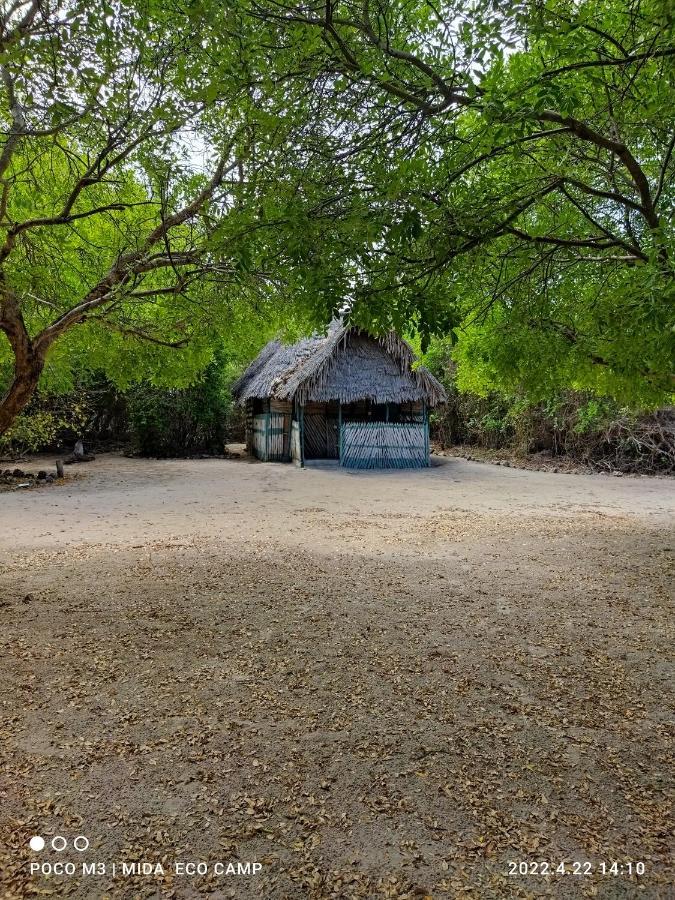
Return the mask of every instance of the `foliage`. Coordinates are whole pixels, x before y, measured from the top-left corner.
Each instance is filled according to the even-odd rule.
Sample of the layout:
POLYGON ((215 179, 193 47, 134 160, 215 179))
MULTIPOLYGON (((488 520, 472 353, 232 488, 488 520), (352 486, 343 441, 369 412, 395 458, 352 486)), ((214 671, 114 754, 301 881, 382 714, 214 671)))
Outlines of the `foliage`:
POLYGON ((497 385, 538 400, 567 388, 612 394, 625 403, 655 405, 668 397, 673 390, 674 210, 675 79, 672 11, 659 0, 624 4, 624 0, 498 4, 485 0, 434 5, 386 0, 373 5, 341 0, 328 8, 262 3, 255 9, 284 49, 275 56, 279 76, 305 68, 321 96, 322 122, 314 129, 324 134, 344 174, 358 189, 369 214, 368 235, 357 258, 361 274, 354 291, 354 318, 377 328, 418 326, 426 346, 430 335, 451 335, 459 342, 458 359, 463 386, 484 392, 497 385))
MULTIPOLYGON (((128 0, 114 5, 54 0, 19 0, 0 22, 0 113, 4 134, 0 149, 0 362, 6 394, 0 405, 0 432, 6 429, 30 398, 40 378, 43 389, 64 391, 99 370, 123 388, 138 380, 187 386, 204 370, 239 304, 269 305, 283 278, 284 253, 277 253, 272 271, 256 232, 272 226, 261 200, 268 184, 255 176, 266 168, 266 154, 283 145, 288 127, 269 103, 263 110, 250 95, 263 59, 254 55, 255 40, 247 40, 239 10, 205 2, 171 10, 153 0, 128 0), (196 29, 200 14, 210 17, 196 29)), ((280 196, 291 197, 294 185, 286 184, 280 196)), ((297 220, 286 225, 298 236, 297 220)), ((271 216, 284 211, 271 203, 271 216)))
POLYGON ((128 412, 132 450, 141 455, 161 457, 187 455, 197 452, 211 452, 222 453, 231 403, 224 376, 225 368, 221 357, 217 355, 207 368, 199 382, 190 388, 178 389, 157 388, 143 383, 132 388, 127 395, 128 412))
POLYGON ((66 435, 79 437, 88 419, 88 405, 79 397, 55 398, 36 395, 24 413, 17 417, 11 428, 0 437, 0 455, 19 456, 52 448, 61 443, 66 435))
POLYGON ((448 397, 448 404, 431 415, 432 438, 441 446, 472 445, 490 450, 508 451, 520 456, 537 453, 552 457, 564 456, 601 470, 648 473, 675 473, 675 413, 672 408, 640 413, 620 405, 613 398, 592 393, 562 389, 544 399, 534 400, 525 392, 509 393, 492 389, 476 393, 460 386, 463 380, 453 355, 453 347, 447 339, 433 342, 422 360, 444 384, 448 397))
POLYGON ((118 353, 88 354, 86 341, 79 356, 68 334, 56 349, 56 364, 46 366, 41 388, 25 411, 0 440, 0 452, 18 454, 68 446, 78 437, 83 437, 88 444, 128 446, 138 453, 154 456, 176 456, 199 452, 222 452, 224 439, 235 440, 241 430, 239 411, 231 406, 228 386, 268 340, 279 335, 289 341, 296 340, 310 328, 310 321, 289 309, 265 303, 247 303, 241 300, 224 309, 222 325, 223 335, 212 349, 205 345, 210 357, 201 371, 195 371, 199 356, 193 351, 184 379, 180 373, 180 355, 161 353, 153 365, 122 347, 118 353), (62 347, 67 348, 66 359, 58 358, 62 347))
POLYGON ((123 391, 136 381, 185 389, 198 380, 217 348, 253 331, 259 320, 302 322, 303 330, 326 322, 347 303, 354 322, 375 329, 419 330, 424 350, 433 335, 451 340, 461 388, 485 395, 495 389, 539 404, 569 389, 613 397, 626 406, 655 407, 673 392, 675 61, 672 14, 662 0, 516 2, 506 7, 488 0, 449 0, 441 9, 417 0, 380 0, 375 6, 344 0, 320 7, 249 0, 224 5, 216 0, 163 4, 146 0, 93 4, 78 0, 18 0, 0 25, 0 95, 0 378, 7 391, 0 405, 0 432, 7 428, 40 382, 43 391, 66 391, 101 371, 123 391))
POLYGON ((269 80, 269 49, 256 21, 245 15, 245 4, 223 5, 213 0, 167 6, 148 0, 125 0, 115 5, 53 0, 20 0, 0 23, 0 115, 7 135, 0 147, 0 379, 6 394, 0 405, 0 432, 8 426, 39 383, 44 391, 67 391, 101 371, 123 391, 138 381, 183 388, 195 382, 223 341, 247 343, 245 334, 230 334, 233 326, 247 328, 264 318, 278 323, 284 311, 292 329, 301 317, 309 325, 324 324, 339 307, 356 273, 356 247, 368 226, 368 211, 334 177, 339 169, 304 144, 312 127, 303 81, 297 93, 269 80), (338 215, 324 215, 326 185, 345 196, 338 215), (319 189, 304 174, 310 162, 314 175, 325 176, 319 189))

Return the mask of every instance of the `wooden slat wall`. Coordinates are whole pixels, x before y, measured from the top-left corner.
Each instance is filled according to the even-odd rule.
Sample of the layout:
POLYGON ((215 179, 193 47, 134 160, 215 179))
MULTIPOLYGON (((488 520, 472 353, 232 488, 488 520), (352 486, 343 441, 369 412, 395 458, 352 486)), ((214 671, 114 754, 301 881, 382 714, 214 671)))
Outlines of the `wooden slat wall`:
POLYGON ((245 409, 246 449, 249 454, 254 455, 254 445, 253 432, 254 424, 253 401, 249 399, 246 402, 245 409))
POLYGON ((342 424, 341 441, 341 465, 351 468, 421 468, 429 465, 429 449, 426 423, 408 424, 371 422, 350 422, 342 424))
POLYGON ((287 461, 290 457, 290 433, 291 419, 290 412, 286 413, 273 412, 269 414, 268 435, 268 459, 275 461, 287 461))
POLYGON ((267 460, 267 428, 268 414, 264 413, 253 417, 252 441, 253 447, 253 452, 256 457, 262 460, 267 460))
POLYGON ((290 439, 291 417, 290 413, 282 413, 272 412, 257 415, 253 417, 253 452, 256 457, 265 461, 288 461, 290 457, 290 439))
POLYGON ((327 454, 327 420, 324 414, 309 413, 305 410, 303 425, 304 425, 304 431, 305 453, 308 458, 325 458, 327 454))
POLYGON ((288 414, 292 413, 292 403, 289 401, 282 401, 274 399, 269 400, 269 407, 270 411, 288 414))
POLYGON ((338 458, 338 437, 339 403, 308 403, 303 408, 303 427, 305 456, 311 459, 338 458))

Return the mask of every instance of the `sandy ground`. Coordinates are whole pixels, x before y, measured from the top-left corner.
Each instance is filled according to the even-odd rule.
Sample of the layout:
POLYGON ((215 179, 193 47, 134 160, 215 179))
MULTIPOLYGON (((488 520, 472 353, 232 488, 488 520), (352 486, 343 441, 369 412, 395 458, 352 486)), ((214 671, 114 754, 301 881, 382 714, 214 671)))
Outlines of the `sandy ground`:
POLYGON ((445 459, 428 471, 361 473, 226 460, 142 461, 104 455, 64 484, 0 494, 0 896, 313 898, 400 897, 671 897, 672 670, 673 481, 552 474, 445 459), (48 844, 54 835, 88 836, 88 850, 55 852, 48 844), (29 873, 34 863, 73 862, 76 875, 59 877, 29 873), (215 874, 217 863, 261 862, 257 876, 215 874), (122 863, 161 863, 165 874, 122 875, 122 863), (553 871, 564 862, 567 874, 508 874, 518 862, 553 871), (177 875, 175 863, 201 861, 209 867, 205 875, 177 875), (48 845, 40 854, 28 849, 30 835, 43 835, 48 845), (82 862, 106 868, 100 875, 82 875, 82 862), (642 877, 626 871, 639 860, 646 866, 642 877), (616 860, 623 873, 601 875, 616 860))

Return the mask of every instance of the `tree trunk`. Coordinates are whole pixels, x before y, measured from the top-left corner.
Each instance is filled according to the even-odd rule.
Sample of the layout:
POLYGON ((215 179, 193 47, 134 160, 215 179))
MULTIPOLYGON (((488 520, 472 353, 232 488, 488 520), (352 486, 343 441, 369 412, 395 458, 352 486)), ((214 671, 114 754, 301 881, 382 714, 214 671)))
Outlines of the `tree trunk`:
POLYGON ((14 378, 7 391, 0 401, 0 435, 5 433, 28 403, 36 388, 44 366, 45 356, 49 345, 46 341, 43 345, 32 340, 27 330, 18 299, 12 290, 6 285, 4 272, 0 271, 0 331, 4 332, 14 355, 14 378))
POLYGON ((15 376, 9 388, 0 401, 0 435, 4 434, 11 426, 17 417, 29 402, 36 388, 44 365, 44 361, 39 354, 33 352, 20 362, 17 358, 15 366, 15 376))

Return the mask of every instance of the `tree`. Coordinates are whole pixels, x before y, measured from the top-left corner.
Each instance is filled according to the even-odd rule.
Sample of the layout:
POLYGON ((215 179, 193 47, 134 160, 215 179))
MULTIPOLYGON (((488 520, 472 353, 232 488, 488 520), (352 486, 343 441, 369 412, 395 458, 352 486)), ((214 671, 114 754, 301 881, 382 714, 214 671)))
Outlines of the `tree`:
POLYGON ((284 308, 289 301, 323 322, 349 299, 355 321, 374 327, 460 336, 459 365, 492 378, 541 380, 536 372, 556 373, 550 383, 584 382, 602 390, 658 400, 672 390, 673 198, 674 141, 672 20, 659 0, 515 3, 507 12, 488 0, 435 6, 425 0, 318 4, 193 2, 142 0, 87 5, 83 0, 12 0, 0 16, 0 298, 0 376, 9 386, 0 404, 0 433, 7 429, 38 383, 79 366, 113 365, 120 380, 171 355, 171 380, 183 384, 208 362, 226 314, 243 299, 284 308))
MULTIPOLYGON (((209 64, 200 35, 187 15, 174 17, 157 2, 87 3, 82 0, 17 0, 4 4, 0 24, 0 118, 5 126, 0 149, 0 330, 8 343, 0 351, 4 359, 9 348, 12 369, 0 408, 0 434, 6 430, 30 398, 55 347, 78 330, 88 332, 80 359, 112 344, 112 332, 134 346, 143 341, 151 350, 185 347, 189 338, 202 332, 220 298, 216 289, 194 291, 201 278, 224 286, 238 279, 236 256, 223 240, 215 247, 212 237, 216 222, 234 209, 239 169, 246 154, 246 81, 240 77, 238 48, 234 43, 209 64)), ((228 17, 220 17, 221 28, 227 30, 228 17)))
POLYGON ((361 260, 366 274, 353 314, 382 327, 414 321, 426 335, 453 330, 481 353, 492 374, 521 375, 557 370, 557 382, 583 381, 605 391, 660 400, 672 393, 674 268, 673 255, 675 84, 672 10, 659 0, 584 2, 553 0, 502 5, 486 0, 435 5, 427 0, 340 0, 325 4, 259 3, 254 13, 274 31, 287 56, 276 54, 281 72, 304 71, 322 97, 324 134, 333 136, 334 152, 368 201, 372 239, 361 260))

